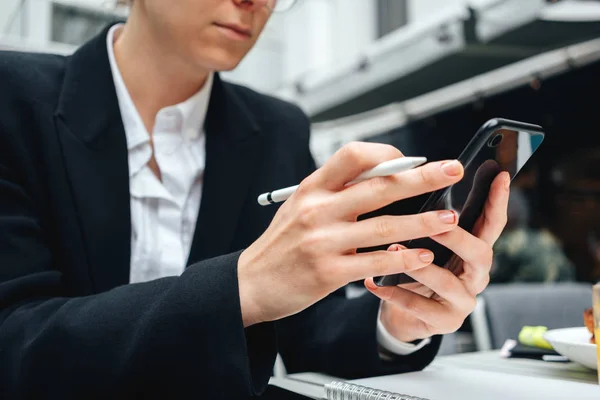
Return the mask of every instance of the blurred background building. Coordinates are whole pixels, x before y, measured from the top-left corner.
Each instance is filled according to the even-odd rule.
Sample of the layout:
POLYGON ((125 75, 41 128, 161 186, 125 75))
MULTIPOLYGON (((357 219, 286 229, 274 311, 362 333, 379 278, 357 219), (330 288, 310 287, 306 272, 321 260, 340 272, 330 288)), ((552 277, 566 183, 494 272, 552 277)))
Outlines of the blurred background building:
MULTIPOLYGON (((600 126, 597 121, 600 87, 600 0, 300 0, 291 11, 273 16, 254 50, 235 71, 222 74, 225 78, 297 103, 313 120, 312 152, 320 165, 337 149, 353 139, 389 143, 401 149, 405 154, 426 156, 431 160, 456 157, 480 125, 490 118, 503 117, 542 125, 548 134, 545 143, 513 183, 518 194, 512 200, 513 220, 496 248, 495 275, 503 284, 530 279, 540 282, 567 280, 594 282, 600 280, 600 126)), ((21 50, 68 54, 112 22, 127 19, 127 9, 114 0, 0 0, 0 50, 21 50)))
MULTIPOLYGON (((308 90, 332 74, 339 74, 343 68, 351 68, 354 63, 386 55, 391 50, 399 50, 410 45, 409 41, 403 43, 402 37, 415 37, 434 31, 438 40, 448 49, 460 46, 461 37, 456 35, 463 27, 455 23, 469 19, 469 7, 484 18, 486 26, 478 32, 484 40, 516 27, 537 17, 552 18, 552 13, 545 0, 342 0, 300 0, 294 9, 286 13, 274 15, 254 51, 230 77, 262 90, 294 97, 297 86, 304 84, 308 90)), ((3 0, 0 4, 0 46, 19 46, 56 51, 70 51, 66 45, 77 46, 90 38, 109 22, 126 16, 126 8, 116 6, 119 0, 3 0)), ((562 1, 561 3, 579 3, 561 14, 584 18, 600 14, 593 1, 562 1)), ((410 64, 406 57, 402 63, 410 64)))
MULTIPOLYGON (((548 133, 546 143, 515 182, 524 195, 530 211, 529 226, 555 234, 577 270, 577 280, 600 280, 600 163, 600 134, 596 118, 600 85, 600 0, 300 0, 291 11, 274 15, 255 48, 236 70, 223 74, 228 79, 297 103, 313 120, 312 150, 319 165, 340 147, 351 140, 366 140, 390 143, 402 149, 405 154, 418 154, 434 159, 456 157, 478 127, 487 119, 498 116, 541 124, 548 133)), ((127 9, 117 0, 1 0, 0 5, 0 48, 69 54, 113 21, 127 19, 127 9)))
MULTIPOLYGON (((275 91, 315 72, 349 62, 359 57, 373 42, 403 26, 427 19, 447 8, 468 3, 463 0, 301 0, 292 11, 274 17, 251 55, 238 70, 230 75, 235 79, 248 83, 262 90, 275 91)), ((78 45, 91 37, 109 21, 126 15, 125 9, 115 7, 119 0, 3 0, 0 5, 0 35, 5 46, 13 44, 41 48, 49 46, 51 42, 78 45)), ((58 49, 67 49, 59 45, 58 49)))

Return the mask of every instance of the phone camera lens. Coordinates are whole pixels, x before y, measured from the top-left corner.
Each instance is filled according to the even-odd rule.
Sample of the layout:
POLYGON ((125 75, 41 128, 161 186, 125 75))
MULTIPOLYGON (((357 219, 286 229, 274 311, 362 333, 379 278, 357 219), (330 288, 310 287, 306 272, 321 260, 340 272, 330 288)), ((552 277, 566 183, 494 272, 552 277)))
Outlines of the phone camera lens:
POLYGON ((499 134, 490 139, 488 146, 493 148, 498 146, 502 141, 503 139, 503 135, 501 134, 499 134))

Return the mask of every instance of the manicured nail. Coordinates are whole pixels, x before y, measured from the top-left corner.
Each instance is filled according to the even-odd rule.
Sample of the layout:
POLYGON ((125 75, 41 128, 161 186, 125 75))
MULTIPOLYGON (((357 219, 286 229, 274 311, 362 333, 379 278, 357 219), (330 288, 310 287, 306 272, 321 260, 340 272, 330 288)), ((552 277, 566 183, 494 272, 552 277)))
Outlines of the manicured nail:
POLYGON ((462 169, 461 164, 457 161, 450 161, 442 164, 442 169, 445 174, 449 176, 455 176, 460 175, 462 169))
POLYGON ((429 251, 422 251, 421 253, 420 251, 419 257, 422 261, 426 263, 430 263, 433 261, 434 257, 433 253, 429 251))
POLYGON ((388 251, 398 251, 402 248, 397 244, 393 244, 388 247, 388 251))
POLYGON ((511 179, 509 174, 504 174, 506 175, 505 178, 505 189, 510 189, 511 179))
POLYGON ((439 213, 439 217, 441 221, 447 224, 454 224, 456 221, 456 215, 454 212, 450 211, 443 211, 439 213))
POLYGON ((373 290, 377 290, 379 287, 373 282, 375 281, 367 280, 365 281, 365 285, 368 289, 373 290))

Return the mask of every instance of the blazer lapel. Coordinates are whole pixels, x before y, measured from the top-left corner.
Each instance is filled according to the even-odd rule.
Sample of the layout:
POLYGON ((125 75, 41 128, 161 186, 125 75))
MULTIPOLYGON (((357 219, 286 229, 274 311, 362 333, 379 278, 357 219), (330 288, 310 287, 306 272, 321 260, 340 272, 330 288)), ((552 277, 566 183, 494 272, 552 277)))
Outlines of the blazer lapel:
POLYGON ((54 118, 62 147, 68 176, 81 226, 81 233, 86 244, 89 264, 93 283, 97 291, 103 291, 129 282, 131 233, 127 144, 110 67, 106 45, 107 29, 104 32, 78 50, 71 58, 66 71, 62 91, 54 118))
POLYGON ((217 74, 214 82, 206 122, 206 163, 203 181, 203 194, 193 242, 187 265, 209 258, 221 255, 237 249, 230 249, 244 203, 248 201, 249 189, 258 163, 261 158, 262 136, 259 127, 250 111, 231 85, 221 81, 217 74))
MULTIPOLYGON (((131 225, 127 144, 107 53, 105 31, 73 54, 67 69, 58 107, 55 113, 55 123, 63 149, 67 171, 81 224, 83 237, 86 244, 93 282, 97 291, 103 291, 128 282, 131 252, 131 225)), ((248 199, 250 185, 261 157, 262 137, 259 126, 251 112, 229 84, 222 82, 217 74, 214 81, 206 121, 206 163, 203 181, 203 195, 188 264, 229 252, 243 205, 248 199)))

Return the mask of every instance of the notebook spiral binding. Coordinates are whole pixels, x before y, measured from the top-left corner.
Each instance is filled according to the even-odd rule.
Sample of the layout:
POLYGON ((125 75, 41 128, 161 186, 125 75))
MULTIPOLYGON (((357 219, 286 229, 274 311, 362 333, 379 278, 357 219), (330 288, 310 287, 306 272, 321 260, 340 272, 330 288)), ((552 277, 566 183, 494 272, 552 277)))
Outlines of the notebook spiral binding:
POLYGON ((344 382, 335 381, 325 385, 325 394, 327 400, 430 400, 423 398, 393 393, 344 382))

